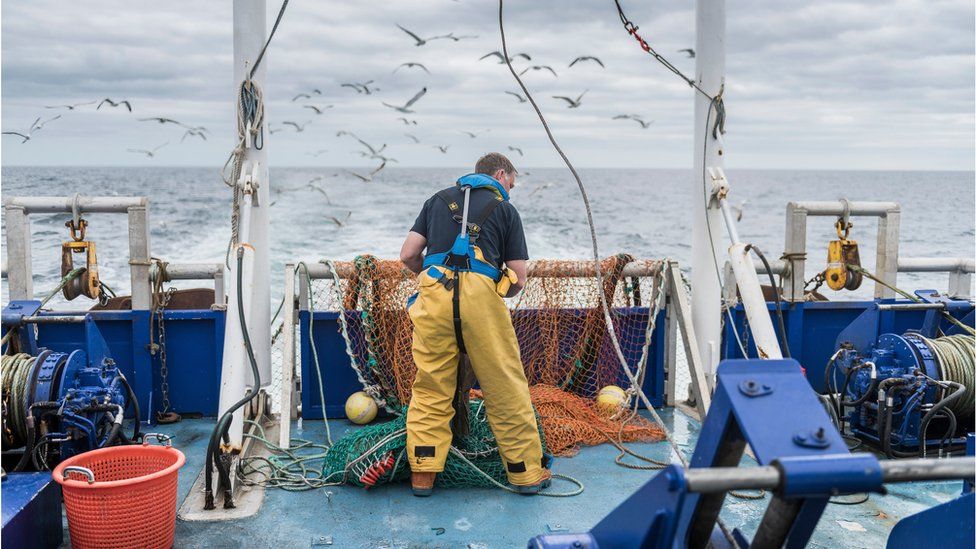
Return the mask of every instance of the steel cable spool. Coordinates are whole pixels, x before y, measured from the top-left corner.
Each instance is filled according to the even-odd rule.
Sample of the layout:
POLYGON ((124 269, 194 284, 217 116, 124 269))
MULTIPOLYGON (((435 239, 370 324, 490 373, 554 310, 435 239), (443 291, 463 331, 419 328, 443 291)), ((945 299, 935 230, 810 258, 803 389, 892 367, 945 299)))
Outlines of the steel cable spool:
POLYGON ((26 445, 27 435, 26 419, 28 408, 28 386, 36 357, 23 353, 2 356, 2 383, 3 419, 4 447, 17 448, 26 445))
POLYGON ((976 337, 969 335, 957 334, 934 339, 921 338, 936 356, 943 381, 955 382, 966 388, 962 397, 957 399, 947 407, 958 416, 971 416, 976 408, 976 402, 974 398, 976 394, 976 343, 976 337))

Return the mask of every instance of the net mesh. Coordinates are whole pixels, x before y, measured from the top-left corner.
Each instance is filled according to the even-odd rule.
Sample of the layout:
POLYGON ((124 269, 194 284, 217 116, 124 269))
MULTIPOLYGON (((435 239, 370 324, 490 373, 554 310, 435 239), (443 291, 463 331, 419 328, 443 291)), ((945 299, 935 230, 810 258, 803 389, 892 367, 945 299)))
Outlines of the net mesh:
MULTIPOLYGON (((521 357, 546 444, 553 455, 574 455, 582 445, 602 444, 610 438, 622 442, 663 440, 663 431, 644 417, 604 412, 594 404, 599 389, 609 385, 630 388, 614 352, 597 293, 603 291, 613 311, 612 320, 626 360, 641 382, 653 346, 647 337, 662 292, 661 263, 656 261, 637 261, 624 253, 602 261, 603 289, 597 287, 593 263, 585 261, 544 260, 532 262, 526 286, 517 298, 507 300, 521 351, 521 357), (648 276, 625 276, 625 266, 633 265, 648 276)), ((340 323, 352 363, 366 391, 395 415, 408 404, 416 368, 411 354, 412 326, 404 304, 417 289, 415 276, 398 261, 359 256, 352 262, 329 262, 337 276, 316 283, 311 296, 315 310, 341 310, 340 323)))

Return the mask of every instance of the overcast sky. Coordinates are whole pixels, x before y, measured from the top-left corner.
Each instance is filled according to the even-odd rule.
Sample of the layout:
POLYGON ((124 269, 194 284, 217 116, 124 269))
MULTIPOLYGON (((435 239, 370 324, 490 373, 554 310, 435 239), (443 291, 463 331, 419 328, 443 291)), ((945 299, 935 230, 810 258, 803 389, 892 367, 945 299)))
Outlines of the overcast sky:
MULTIPOLYGON (((972 0, 776 0, 732 0, 728 2, 726 163, 731 167, 825 169, 974 169, 974 6, 972 0)), ((465 166, 483 151, 522 148, 521 166, 560 166, 532 110, 503 91, 518 89, 504 65, 477 58, 500 47, 494 0, 399 0, 395 2, 295 1, 291 3, 268 54, 267 115, 273 128, 286 128, 268 139, 272 166, 363 166, 373 163, 357 156, 353 141, 335 137, 337 130, 353 131, 377 145, 384 143, 401 166, 465 166), (400 105, 426 85, 430 92, 415 105, 417 125, 406 128, 381 101, 400 105), (424 36, 452 33, 479 37, 463 41, 436 40, 418 48, 396 23, 424 36), (368 96, 339 86, 342 82, 374 80, 380 91, 368 96), (425 63, 431 74, 416 68, 392 70, 405 61, 425 63), (292 102, 292 96, 315 88, 323 95, 292 102), (312 122, 300 134, 280 122, 312 122), (319 116, 302 104, 335 105, 319 116), (434 145, 451 146, 444 155, 434 145), (422 140, 415 145, 404 131, 422 140), (480 133, 474 140, 460 131, 480 133)), ((35 118, 62 115, 23 144, 14 136, 2 137, 3 165, 101 165, 220 166, 233 145, 232 2, 194 2, 3 0, 2 11, 2 130, 24 132, 35 118), (192 136, 181 142, 183 130, 135 119, 160 115, 211 130, 206 142, 192 136), (68 111, 44 106, 104 99, 129 99, 135 112, 90 105, 68 111), (167 142, 153 159, 127 149, 151 149, 167 142)), ((582 167, 690 167, 692 154, 693 100, 691 89, 641 51, 619 24, 612 0, 510 0, 506 4, 506 27, 511 52, 529 52, 533 64, 551 65, 559 75, 530 71, 525 78, 566 151, 582 167), (632 112, 655 122, 647 129, 612 116, 632 112), (576 96, 588 89, 580 107, 572 110, 552 95, 576 96), (577 55, 597 55, 607 68, 588 62, 566 67, 577 55)), ((692 76, 696 65, 677 50, 694 46, 694 3, 690 0, 622 1, 653 46, 692 76)), ((279 6, 277 0, 268 0, 269 27, 279 6)))

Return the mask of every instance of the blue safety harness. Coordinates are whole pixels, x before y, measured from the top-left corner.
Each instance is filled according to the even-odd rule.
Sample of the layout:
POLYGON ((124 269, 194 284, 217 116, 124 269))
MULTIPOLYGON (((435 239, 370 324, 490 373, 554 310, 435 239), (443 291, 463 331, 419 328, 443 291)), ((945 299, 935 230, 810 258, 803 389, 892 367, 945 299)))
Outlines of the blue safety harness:
MULTIPOLYGON (((452 246, 447 252, 428 254, 423 261, 424 270, 453 293, 452 302, 454 328, 457 343, 461 354, 466 353, 461 330, 460 305, 460 272, 473 272, 487 277, 496 283, 502 278, 502 273, 497 267, 477 257, 475 245, 482 226, 500 203, 509 200, 508 192, 496 179, 484 174, 469 174, 458 179, 456 188, 463 190, 464 196, 461 218, 454 216, 462 226, 452 246), (495 200, 491 200, 476 217, 473 223, 468 222, 468 210, 471 192, 484 188, 495 193, 495 200), (441 269, 433 268, 438 266, 450 269, 452 276, 448 277, 441 269)), ((455 199, 456 194, 453 189, 446 189, 436 195, 447 204, 449 211, 456 212, 459 207, 455 199)))

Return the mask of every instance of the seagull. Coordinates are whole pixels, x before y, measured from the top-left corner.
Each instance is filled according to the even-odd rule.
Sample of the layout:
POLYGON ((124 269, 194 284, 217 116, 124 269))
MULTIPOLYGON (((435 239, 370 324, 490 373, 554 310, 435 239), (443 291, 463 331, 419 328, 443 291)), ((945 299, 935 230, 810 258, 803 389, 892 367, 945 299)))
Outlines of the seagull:
POLYGON ((546 65, 536 65, 525 69, 519 73, 520 76, 531 70, 535 71, 540 70, 547 70, 553 74, 554 76, 558 77, 558 75, 550 66, 546 65))
POLYGON ((350 217, 352 212, 353 211, 348 211, 344 219, 341 221, 337 218, 333 216, 329 216, 330 219, 339 227, 343 227, 350 217))
POLYGON ((592 56, 579 56, 574 59, 568 66, 570 67, 574 66, 578 62, 589 61, 593 61, 600 65, 600 66, 605 68, 605 66, 599 58, 592 56))
MULTIPOLYGON (((498 64, 505 64, 506 60, 502 52, 496 50, 489 53, 479 58, 479 60, 483 60, 490 57, 496 57, 499 59, 498 64)), ((508 62, 514 61, 516 57, 521 57, 526 60, 531 61, 531 57, 525 53, 517 53, 508 58, 508 62)))
POLYGON ((312 152, 306 152, 306 154, 315 157, 317 157, 322 154, 329 151, 327 150, 329 149, 319 149, 319 150, 312 152))
POLYGON ((162 117, 152 117, 148 118, 141 118, 137 121, 154 121, 163 124, 170 123, 182 126, 183 124, 173 119, 166 118, 162 117))
POLYGON ((23 139, 22 144, 30 140, 34 132, 43 128, 46 123, 59 119, 63 116, 59 114, 47 120, 42 122, 40 117, 37 117, 30 126, 26 132, 26 134, 23 133, 10 131, 2 132, 3 135, 13 135, 21 137, 23 139))
POLYGON ((395 69, 394 69, 393 73, 397 72, 399 68, 405 67, 407 68, 418 67, 420 68, 429 74, 430 72, 423 64, 415 62, 407 62, 400 65, 395 69))
POLYGON ((407 118, 403 117, 398 117, 397 119, 398 121, 402 121, 405 125, 417 125, 417 121, 415 120, 408 120, 407 118))
POLYGON ((291 101, 294 102, 301 98, 311 99, 311 95, 307 93, 299 93, 294 96, 291 101))
POLYGON ((368 85, 374 82, 374 80, 370 80, 363 83, 352 82, 354 83, 342 83, 340 87, 349 87, 354 89, 358 93, 365 93, 366 95, 370 95, 375 91, 379 91, 379 88, 373 87, 375 88, 370 89, 368 85))
POLYGON ((378 148, 374 148, 373 146, 361 139, 355 136, 353 136, 365 147, 368 149, 369 153, 364 152, 366 151, 361 151, 362 154, 367 157, 374 157, 384 151, 387 145, 385 144, 378 148))
POLYGON ((685 48, 687 49, 678 50, 679 53, 687 53, 687 57, 690 58, 695 58, 696 54, 695 50, 690 48, 685 48))
POLYGON ((519 103, 524 103, 528 100, 524 97, 518 93, 511 91, 505 91, 505 93, 513 96, 517 99, 519 103))
POLYGON ((347 170, 348 173, 354 176, 367 183, 372 181, 374 176, 378 173, 385 168, 386 163, 384 160, 377 168, 372 171, 366 176, 347 170))
POLYGON ((110 98, 104 98, 97 106, 96 110, 100 109, 106 102, 112 107, 117 107, 121 105, 125 106, 129 112, 132 112, 132 108, 130 102, 127 100, 115 101, 110 98))
POLYGON ((446 146, 434 146, 434 148, 438 149, 441 153, 446 154, 449 148, 450 148, 450 144, 446 146))
POLYGON ((446 36, 436 36, 425 39, 422 38, 398 24, 395 25, 404 32, 412 37, 416 41, 415 46, 422 46, 426 44, 430 41, 437 39, 446 38, 446 36))
MULTIPOLYGON (((320 186, 310 183, 306 185, 306 188, 309 188, 310 190, 314 190, 321 193, 325 197, 327 204, 331 205, 332 203, 330 198, 324 189, 323 190, 320 186)), ((318 178, 314 180, 322 179, 318 178)))
POLYGON ((314 105, 303 105, 303 108, 307 108, 311 109, 315 111, 316 115, 320 115, 326 109, 334 108, 332 107, 335 106, 330 104, 323 107, 319 107, 314 105))
POLYGON ((299 125, 298 123, 291 121, 282 121, 282 125, 290 125, 296 128, 296 132, 303 132, 307 125, 311 123, 310 119, 303 124, 299 125))
POLYGON ((268 127, 269 134, 273 135, 275 133, 282 131, 282 129, 278 128, 272 128, 271 124, 269 123, 267 127, 268 127))
POLYGON ((645 122, 639 115, 629 114, 623 114, 612 117, 614 120, 623 119, 627 119, 632 120, 640 124, 643 129, 647 129, 654 121, 645 122))
POLYGON ((95 101, 86 102, 75 104, 56 105, 43 107, 47 109, 52 109, 65 108, 69 110, 73 110, 80 106, 84 106, 94 104, 97 102, 95 101))
POLYGON ((476 35, 470 35, 454 36, 453 32, 446 35, 438 36, 430 39, 440 38, 449 39, 455 42, 465 39, 475 39, 479 37, 476 35))
POLYGON ((586 90, 574 99, 569 97, 563 96, 551 96, 554 98, 561 99, 567 102, 568 104, 567 108, 577 108, 580 106, 582 97, 589 91, 586 90))
POLYGON ((351 132, 344 130, 340 130, 336 133, 336 137, 341 137, 347 135, 351 136, 357 139, 359 139, 357 135, 352 132, 351 132))
POLYGON ((198 128, 191 128, 186 130, 182 137, 180 141, 183 142, 187 137, 194 136, 200 137, 201 139, 206 140, 205 130, 203 131, 198 128))
MULTIPOLYGON (((472 139, 476 138, 480 134, 468 131, 466 131, 462 130, 461 133, 463 133, 467 135, 472 139)), ((485 132, 489 131, 491 130, 485 130, 487 131, 485 132)))
POLYGON ((414 143, 418 143, 419 145, 420 141, 419 138, 411 134, 407 133, 404 134, 404 135, 414 141, 414 143))
POLYGON ((128 152, 145 154, 149 158, 153 158, 158 150, 162 148, 169 143, 165 143, 151 150, 137 149, 127 149, 128 152))
POLYGON ((520 157, 524 155, 522 149, 518 148, 519 147, 507 146, 508 150, 518 153, 520 157))
POLYGON ((408 109, 423 96, 427 93, 427 87, 423 87, 420 91, 409 100, 404 106, 400 107, 383 102, 382 104, 397 111, 405 114, 410 113, 416 112, 408 109))
POLYGON ((731 206, 732 210, 736 212, 736 221, 739 222, 742 220, 744 207, 747 201, 745 200, 740 201, 738 206, 731 206))
POLYGON ((552 183, 550 182, 535 188, 532 192, 527 195, 529 197, 539 192, 552 186, 552 183))

